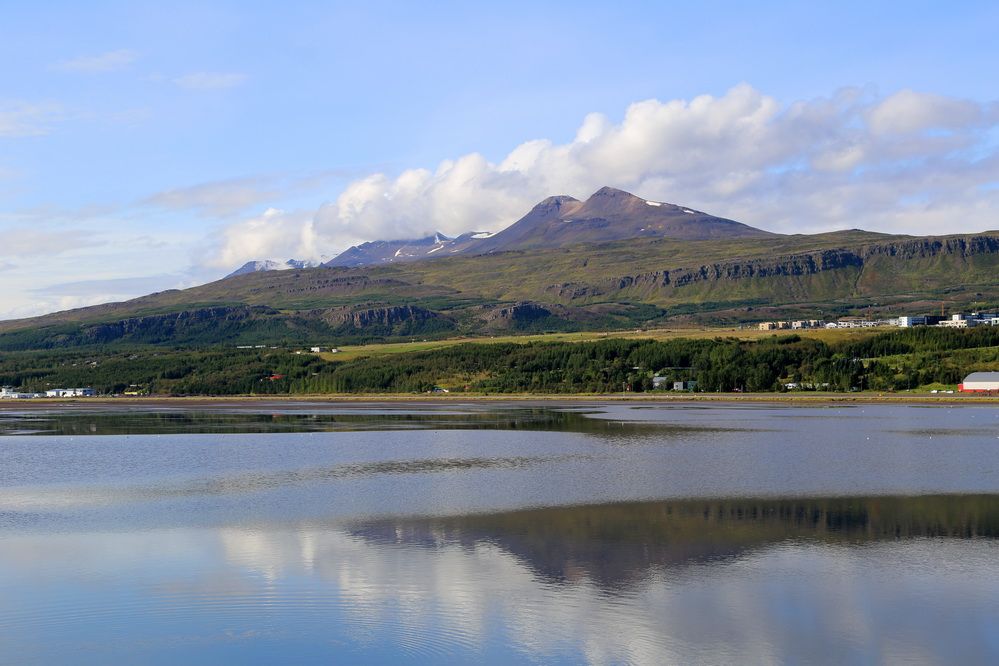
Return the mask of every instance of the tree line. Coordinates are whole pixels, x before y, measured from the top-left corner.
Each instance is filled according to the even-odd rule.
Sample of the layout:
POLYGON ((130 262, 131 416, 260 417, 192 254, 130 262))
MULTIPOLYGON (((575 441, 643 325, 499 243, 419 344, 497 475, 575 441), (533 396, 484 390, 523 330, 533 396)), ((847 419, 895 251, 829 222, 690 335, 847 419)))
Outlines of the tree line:
POLYGON ((999 326, 963 330, 928 328, 904 329, 836 343, 793 334, 748 341, 733 338, 652 340, 613 339, 585 342, 470 343, 421 352, 367 357, 344 362, 279 349, 173 348, 148 347, 8 353, 0 355, 0 383, 36 392, 55 387, 90 386, 107 395, 136 391, 167 395, 216 395, 338 393, 420 393, 442 388, 482 393, 544 393, 548 394, 638 392, 653 390, 653 378, 696 381, 698 391, 737 391, 758 392, 819 389, 833 391, 868 390, 899 391, 937 383, 951 386, 972 370, 999 369, 999 326))

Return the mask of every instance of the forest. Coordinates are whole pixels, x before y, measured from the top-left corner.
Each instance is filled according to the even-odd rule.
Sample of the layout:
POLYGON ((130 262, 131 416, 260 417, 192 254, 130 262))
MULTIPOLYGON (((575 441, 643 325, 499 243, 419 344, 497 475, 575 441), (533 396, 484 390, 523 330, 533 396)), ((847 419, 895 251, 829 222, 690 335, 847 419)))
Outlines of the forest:
POLYGON ((238 349, 231 347, 177 348, 147 346, 13 352, 0 354, 0 384, 30 392, 57 387, 93 386, 100 394, 211 395, 422 393, 439 390, 477 394, 562 394, 640 392, 653 390, 653 377, 697 381, 696 390, 705 392, 815 390, 842 392, 867 390, 906 391, 935 385, 953 386, 972 370, 999 370, 999 326, 960 330, 924 327, 892 331, 836 343, 795 335, 780 335, 749 341, 732 338, 655 340, 615 339, 582 342, 468 343, 428 351, 357 358, 349 361, 325 360, 316 355, 277 348, 238 349))

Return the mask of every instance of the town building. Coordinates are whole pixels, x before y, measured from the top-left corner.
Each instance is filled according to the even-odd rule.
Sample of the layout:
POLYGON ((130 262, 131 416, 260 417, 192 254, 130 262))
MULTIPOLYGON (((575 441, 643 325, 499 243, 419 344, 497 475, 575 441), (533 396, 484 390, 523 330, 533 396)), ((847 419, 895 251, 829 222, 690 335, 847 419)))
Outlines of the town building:
POLYGON ((47 390, 45 394, 48 397, 54 397, 58 398, 73 397, 93 397, 96 395, 96 391, 92 388, 59 388, 47 390))
POLYGON ((999 392, 999 372, 973 372, 966 377, 958 387, 958 391, 966 393, 982 393, 999 392))
POLYGON ((937 325, 938 327, 957 328, 969 328, 977 326, 979 324, 979 320, 970 318, 964 318, 963 315, 955 315, 950 319, 941 320, 937 325))
POLYGON ((758 324, 758 329, 763 331, 780 330, 784 330, 789 329, 796 330, 816 328, 821 328, 826 324, 822 321, 814 319, 808 319, 810 320, 778 321, 762 322, 758 324))
POLYGON ((41 397, 40 394, 30 393, 18 391, 10 387, 2 387, 0 390, 0 399, 29 399, 39 397, 41 397))

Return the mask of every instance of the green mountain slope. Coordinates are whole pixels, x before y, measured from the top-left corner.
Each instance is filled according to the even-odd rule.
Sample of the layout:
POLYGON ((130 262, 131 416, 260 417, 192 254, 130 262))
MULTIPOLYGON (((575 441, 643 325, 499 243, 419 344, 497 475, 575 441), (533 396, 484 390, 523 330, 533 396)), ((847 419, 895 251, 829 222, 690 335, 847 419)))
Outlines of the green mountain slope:
POLYGON ((201 344, 220 343, 273 344, 439 336, 509 331, 591 330, 640 326, 667 321, 752 321, 778 316, 845 314, 852 311, 935 312, 941 307, 985 307, 999 305, 999 232, 935 237, 908 237, 850 231, 825 234, 702 240, 647 238, 446 258, 431 261, 355 268, 319 268, 245 274, 189 289, 161 292, 129 301, 0 323, 0 349, 25 349, 112 343, 201 344))

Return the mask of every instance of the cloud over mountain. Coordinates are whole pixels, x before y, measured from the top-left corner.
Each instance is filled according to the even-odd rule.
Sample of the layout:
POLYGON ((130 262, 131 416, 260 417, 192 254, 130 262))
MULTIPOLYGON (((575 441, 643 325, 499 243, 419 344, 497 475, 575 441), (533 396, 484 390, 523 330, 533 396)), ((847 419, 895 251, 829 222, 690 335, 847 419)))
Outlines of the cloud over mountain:
POLYGON ((335 200, 321 207, 310 219, 272 215, 266 223, 245 221, 227 229, 221 253, 237 262, 262 256, 284 256, 267 250, 267 239, 308 238, 315 242, 314 253, 329 252, 364 240, 417 237, 439 230, 452 235, 473 229, 497 231, 510 224, 542 198, 555 194, 586 196, 606 184, 650 198, 683 204, 773 231, 805 232, 854 227, 893 232, 938 233, 999 228, 999 161, 993 135, 999 124, 999 106, 905 90, 883 97, 868 89, 846 88, 826 97, 785 104, 744 83, 717 97, 704 95, 688 100, 645 100, 630 105, 619 122, 597 113, 586 115, 572 140, 564 144, 542 139, 527 141, 496 162, 476 153, 442 161, 435 169, 411 169, 394 176, 379 172, 349 183, 335 200), (253 248, 258 254, 245 256, 237 248, 253 248))

